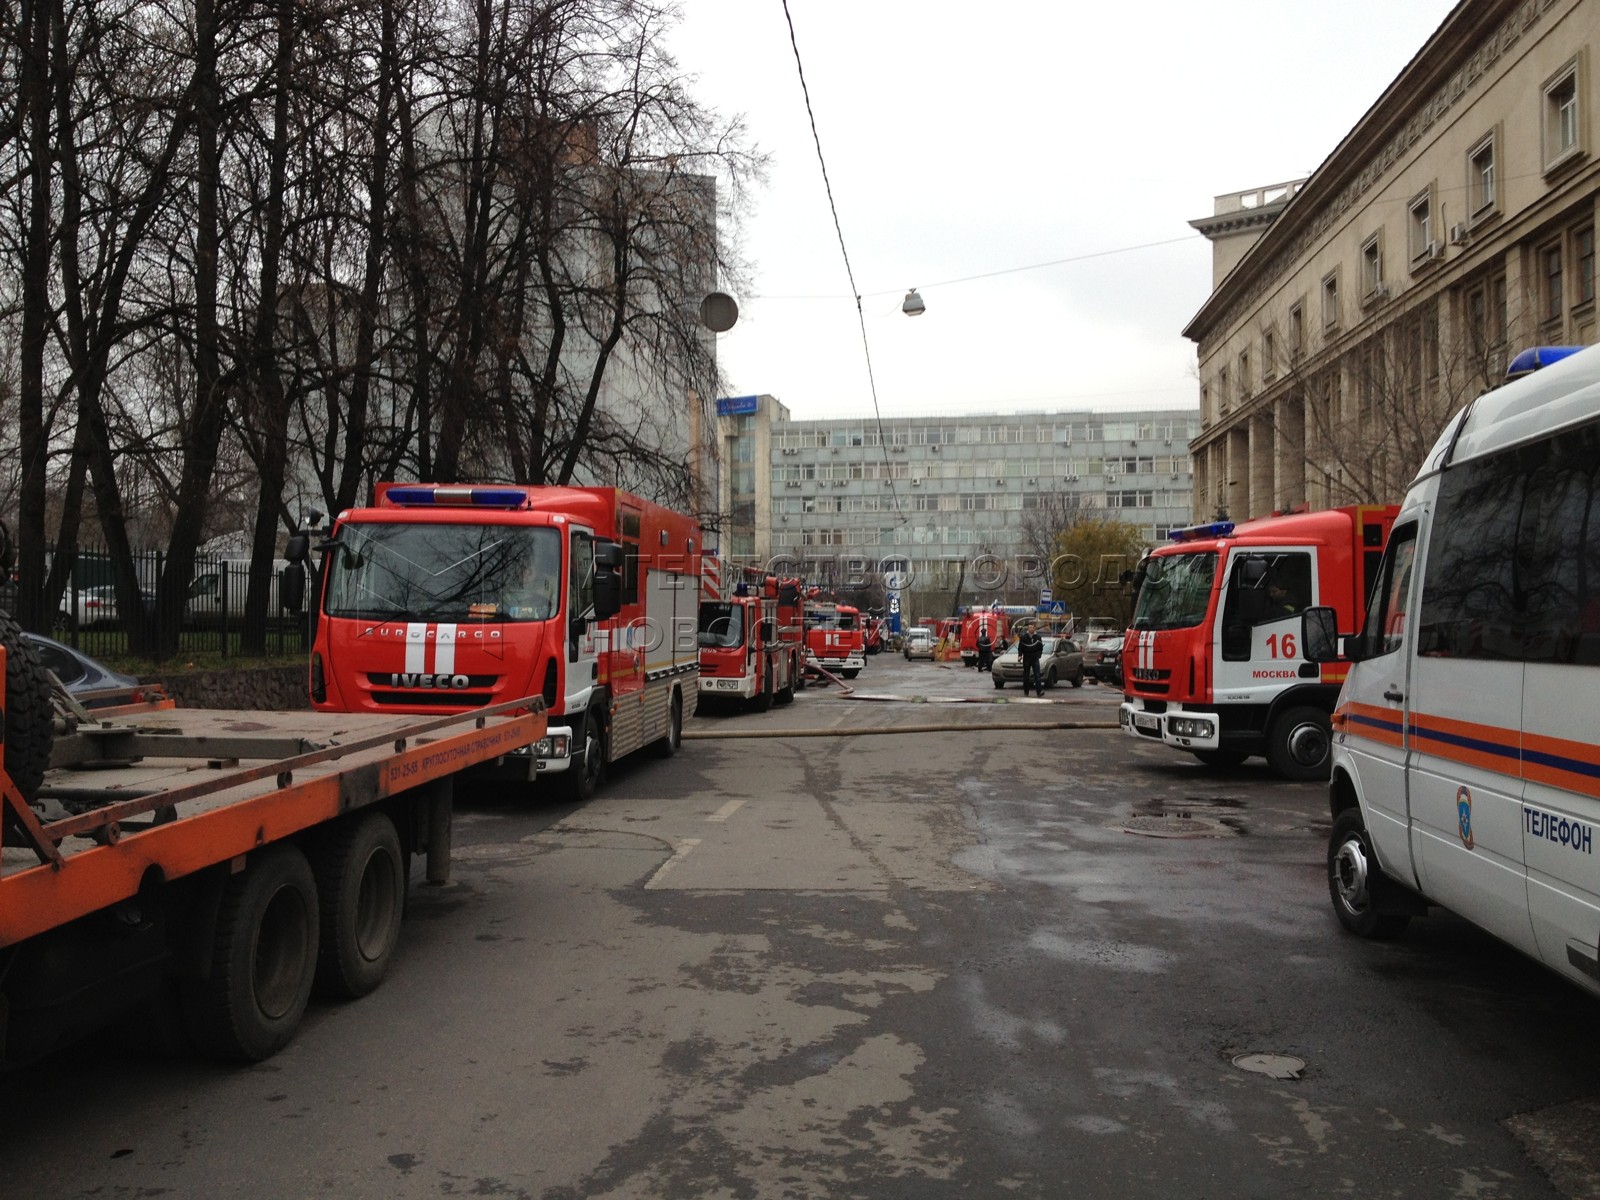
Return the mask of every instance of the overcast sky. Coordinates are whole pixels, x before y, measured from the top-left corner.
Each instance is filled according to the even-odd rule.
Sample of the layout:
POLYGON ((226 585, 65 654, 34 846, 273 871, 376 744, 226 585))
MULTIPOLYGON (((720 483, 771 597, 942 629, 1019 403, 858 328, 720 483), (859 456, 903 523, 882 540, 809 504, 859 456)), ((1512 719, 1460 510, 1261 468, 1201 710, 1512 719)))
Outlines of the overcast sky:
MULTIPOLYGON (((1177 407, 1197 404, 1194 346, 1180 333, 1211 291, 1211 246, 1186 223, 1212 213, 1214 196, 1307 176, 1330 153, 1450 12, 1454 0, 1156 0, 1137 5, 1028 0, 985 6, 954 0, 789 0, 790 13, 865 325, 880 412, 885 416, 1070 407, 1177 407), (906 289, 917 286, 928 309, 914 320, 899 311, 906 289)), ((731 394, 774 393, 799 420, 872 412, 866 351, 812 136, 782 0, 684 0, 685 21, 668 40, 682 67, 698 77, 697 98, 725 115, 744 114, 754 143, 773 157, 769 178, 744 229, 744 250, 756 268, 735 328, 717 339, 731 394)))

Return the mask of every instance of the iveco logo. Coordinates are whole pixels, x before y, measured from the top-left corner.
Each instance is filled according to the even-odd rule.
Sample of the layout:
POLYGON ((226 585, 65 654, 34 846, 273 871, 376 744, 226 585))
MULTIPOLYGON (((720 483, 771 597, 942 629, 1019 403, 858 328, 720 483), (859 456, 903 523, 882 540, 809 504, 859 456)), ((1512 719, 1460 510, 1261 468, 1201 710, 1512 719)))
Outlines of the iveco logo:
POLYGON ((467 689, 470 685, 469 676, 462 674, 454 674, 395 673, 390 676, 392 686, 397 688, 418 689, 467 689))

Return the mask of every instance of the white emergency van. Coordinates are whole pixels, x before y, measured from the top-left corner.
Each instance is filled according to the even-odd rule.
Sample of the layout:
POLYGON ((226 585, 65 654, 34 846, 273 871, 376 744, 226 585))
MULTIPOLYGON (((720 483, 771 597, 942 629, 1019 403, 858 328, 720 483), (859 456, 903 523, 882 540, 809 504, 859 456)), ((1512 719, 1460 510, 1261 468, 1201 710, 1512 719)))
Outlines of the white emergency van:
POLYGON ((1393 937, 1430 905, 1445 906, 1586 988, 1600 995, 1600 348, 1595 346, 1481 396, 1452 419, 1425 460, 1395 520, 1361 630, 1336 632, 1331 608, 1308 611, 1304 633, 1308 648, 1321 662, 1335 658, 1339 633, 1352 664, 1332 719, 1331 836, 1327 857, 1330 894, 1340 923, 1361 936, 1393 937))

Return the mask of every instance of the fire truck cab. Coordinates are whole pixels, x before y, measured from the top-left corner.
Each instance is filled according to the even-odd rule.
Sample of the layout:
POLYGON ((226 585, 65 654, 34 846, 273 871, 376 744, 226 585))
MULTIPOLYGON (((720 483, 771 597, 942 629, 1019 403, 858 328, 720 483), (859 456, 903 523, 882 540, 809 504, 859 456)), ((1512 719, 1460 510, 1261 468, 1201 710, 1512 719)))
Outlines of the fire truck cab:
POLYGON ((865 665, 865 631, 859 610, 855 606, 811 600, 804 605, 804 636, 807 659, 822 669, 849 679, 857 677, 865 665))
POLYGON ((1300 613, 1309 606, 1332 606, 1345 629, 1358 625, 1397 506, 1353 506, 1275 516, 1239 523, 1222 521, 1171 531, 1172 542, 1149 553, 1137 571, 1135 612, 1123 646, 1124 699, 1118 714, 1124 732, 1192 753, 1209 766, 1233 766, 1252 755, 1264 755, 1277 772, 1291 779, 1326 779, 1329 767, 1330 720, 1347 665, 1310 663, 1303 654, 1300 613))
POLYGON ((503 760, 495 770, 521 780, 563 775, 564 789, 580 800, 594 793, 609 762, 648 745, 672 754, 697 703, 700 528, 692 518, 612 488, 379 483, 374 505, 341 512, 324 547, 322 605, 310 666, 312 707, 326 711, 434 714, 465 711, 523 697, 542 696, 549 714, 546 737, 503 760))

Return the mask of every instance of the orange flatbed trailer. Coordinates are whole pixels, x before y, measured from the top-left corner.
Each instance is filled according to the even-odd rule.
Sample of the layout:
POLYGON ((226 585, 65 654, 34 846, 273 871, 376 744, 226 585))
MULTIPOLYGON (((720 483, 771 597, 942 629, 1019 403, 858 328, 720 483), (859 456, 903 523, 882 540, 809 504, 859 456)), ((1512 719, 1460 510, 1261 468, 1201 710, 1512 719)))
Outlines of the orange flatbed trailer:
POLYGON ((54 742, 48 769, 32 805, 25 803, 0 760, 0 957, 0 1057, 22 1062, 106 1022, 104 1012, 69 1017, 68 1000, 108 982, 114 992, 136 968, 141 978, 179 974, 198 1047, 221 1057, 256 1061, 286 1045, 310 992, 312 968, 324 991, 355 997, 378 985, 397 936, 411 853, 425 855, 429 882, 448 879, 453 780, 459 773, 530 746, 547 731, 543 701, 537 696, 477 711, 443 716, 179 709, 165 700, 96 711, 54 742), (275 952, 303 975, 289 987, 275 952), (96 955, 115 966, 103 982, 93 965, 96 955), (254 962, 231 946, 238 940, 257 947, 254 962))

